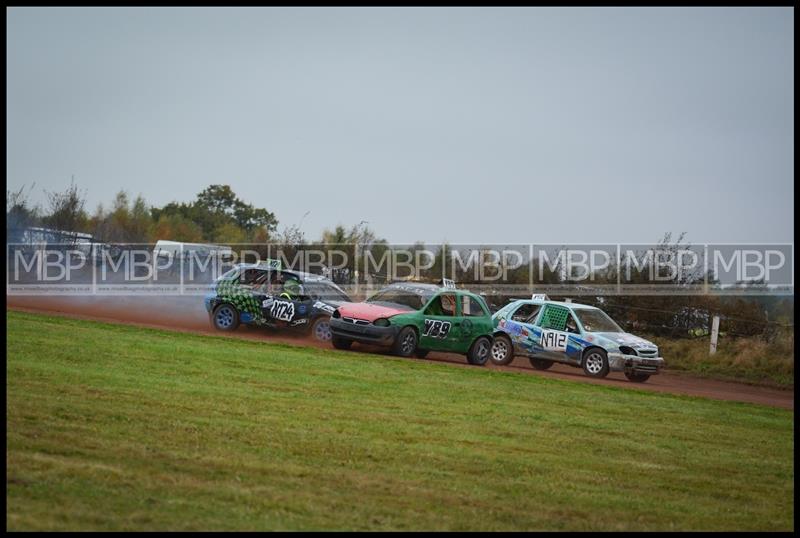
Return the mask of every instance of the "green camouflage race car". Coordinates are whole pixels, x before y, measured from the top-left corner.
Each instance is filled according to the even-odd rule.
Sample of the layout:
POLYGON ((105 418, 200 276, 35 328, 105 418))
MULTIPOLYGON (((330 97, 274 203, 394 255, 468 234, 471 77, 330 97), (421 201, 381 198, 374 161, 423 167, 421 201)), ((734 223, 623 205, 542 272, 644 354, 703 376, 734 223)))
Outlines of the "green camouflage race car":
POLYGON ((367 344, 389 347, 394 354, 405 357, 416 356, 423 359, 430 351, 441 351, 465 354, 470 364, 485 365, 489 358, 492 345, 493 325, 489 308, 481 297, 465 290, 456 289, 452 281, 445 280, 443 285, 404 282, 387 286, 364 302, 342 304, 333 312, 330 322, 333 346, 339 349, 349 349, 354 341, 367 344))
POLYGON ((338 305, 350 301, 346 293, 330 280, 321 276, 293 270, 282 269, 278 260, 266 260, 256 264, 240 263, 216 280, 204 300, 211 324, 219 331, 233 331, 241 324, 307 332, 317 340, 329 341, 331 337, 329 326, 330 315, 338 305))

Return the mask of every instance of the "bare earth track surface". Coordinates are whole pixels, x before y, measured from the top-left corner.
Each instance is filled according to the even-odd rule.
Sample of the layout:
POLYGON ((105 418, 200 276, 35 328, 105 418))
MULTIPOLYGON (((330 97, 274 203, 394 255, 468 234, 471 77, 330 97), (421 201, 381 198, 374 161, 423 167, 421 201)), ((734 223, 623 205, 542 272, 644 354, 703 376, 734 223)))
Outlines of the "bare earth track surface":
MULTIPOLYGON (((338 352, 331 347, 303 336, 245 327, 229 334, 221 333, 213 329, 203 308, 201 297, 63 297, 7 296, 7 308, 17 310, 109 322, 123 323, 168 330, 206 334, 224 337, 272 341, 325 348, 334 353, 338 352)), ((647 383, 631 383, 620 373, 613 373, 603 380, 588 378, 581 370, 567 366, 557 365, 546 371, 533 370, 526 358, 516 358, 511 365, 501 367, 492 365, 486 367, 526 374, 620 387, 752 403, 790 409, 794 409, 794 391, 666 373, 651 377, 647 383)), ((432 353, 425 359, 471 368, 462 355, 443 353, 432 353)), ((354 348, 386 355, 383 349, 355 345, 354 348)), ((401 360, 424 360, 420 359, 396 359, 401 360)))

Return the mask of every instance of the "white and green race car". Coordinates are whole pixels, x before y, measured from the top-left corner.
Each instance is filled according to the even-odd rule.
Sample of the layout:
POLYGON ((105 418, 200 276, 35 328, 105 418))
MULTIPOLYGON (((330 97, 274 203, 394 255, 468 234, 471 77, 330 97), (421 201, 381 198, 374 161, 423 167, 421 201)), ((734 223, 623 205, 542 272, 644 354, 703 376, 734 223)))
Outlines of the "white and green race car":
POLYGON ((220 331, 233 331, 241 324, 281 329, 287 329, 304 331, 321 341, 331 341, 330 316, 339 305, 350 301, 348 295, 332 281, 319 275, 294 270, 282 269, 280 263, 272 259, 254 264, 239 263, 212 284, 210 293, 205 296, 204 305, 213 326, 220 331))
POLYGON ((636 382, 644 382, 652 375, 658 374, 664 363, 657 346, 649 341, 626 332, 599 308, 581 304, 552 301, 541 295, 534 295, 532 299, 513 301, 493 314, 494 339, 490 360, 497 365, 509 364, 516 355, 528 357, 534 369, 548 369, 556 362, 582 368, 588 376, 600 378, 604 377, 611 371, 622 371, 629 380, 636 382))

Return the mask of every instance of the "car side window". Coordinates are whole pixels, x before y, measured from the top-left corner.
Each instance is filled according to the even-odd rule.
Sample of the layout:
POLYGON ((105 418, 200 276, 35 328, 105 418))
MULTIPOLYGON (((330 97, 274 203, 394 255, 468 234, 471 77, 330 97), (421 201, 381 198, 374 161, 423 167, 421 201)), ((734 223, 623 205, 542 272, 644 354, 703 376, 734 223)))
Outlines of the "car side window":
POLYGON ((249 285, 258 283, 259 277, 264 277, 264 271, 256 269, 246 269, 242 274, 240 278, 240 283, 249 285))
POLYGON ((476 299, 472 297, 467 295, 462 295, 462 316, 484 316, 488 315, 488 314, 476 299))
POLYGON ((426 315, 441 316, 455 316, 456 312, 456 299, 454 294, 442 294, 435 298, 434 298, 430 305, 426 308, 425 313, 426 315))
POLYGON ((539 324, 543 329, 551 329, 565 332, 567 324, 567 320, 570 316, 570 312, 567 308, 557 305, 547 304, 541 317, 539 324))
POLYGON ((262 286, 269 281, 269 273, 267 272, 263 272, 263 271, 255 277, 253 281, 253 284, 257 286, 262 286))
POLYGON ((574 316, 570 313, 567 318, 565 325, 565 330, 570 333, 579 334, 580 332, 574 316))
POLYGON ((533 304, 523 304, 518 308, 511 317, 512 320, 523 323, 531 323, 535 322, 537 315, 541 309, 541 305, 533 304))

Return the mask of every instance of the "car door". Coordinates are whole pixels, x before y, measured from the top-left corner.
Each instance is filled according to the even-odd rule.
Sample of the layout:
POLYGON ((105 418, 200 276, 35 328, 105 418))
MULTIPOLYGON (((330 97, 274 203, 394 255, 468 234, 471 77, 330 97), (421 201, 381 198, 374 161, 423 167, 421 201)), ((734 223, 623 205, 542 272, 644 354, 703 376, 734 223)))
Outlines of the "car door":
POLYGON ((303 292, 291 300, 280 296, 281 286, 278 282, 272 281, 265 286, 270 290, 269 293, 264 299, 262 303, 262 307, 264 311, 264 315, 273 322, 279 325, 286 325, 294 327, 308 324, 313 307, 314 301, 303 292))
POLYGON ((459 352, 466 352, 477 337, 492 332, 492 326, 491 315, 487 306, 475 296, 465 293, 459 296, 459 312, 460 320, 454 328, 458 333, 459 343, 459 352))
POLYGON ((423 310, 422 323, 420 329, 420 339, 418 347, 427 350, 435 350, 454 351, 460 348, 461 333, 460 328, 462 318, 459 314, 457 298, 458 294, 454 292, 442 292, 432 298, 423 310))
POLYGON ((542 309, 542 305, 534 303, 522 303, 512 310, 504 320, 503 318, 502 328, 512 341, 516 353, 528 356, 537 353, 536 347, 539 345, 539 329, 537 329, 535 323, 542 309))
POLYGON ((535 347, 537 357, 554 361, 574 363, 580 360, 568 351, 574 350, 575 346, 570 346, 570 334, 579 333, 573 314, 564 306, 552 304, 546 304, 536 323, 540 333, 539 342, 535 347))
POLYGON ((262 285, 265 280, 269 277, 268 273, 262 269, 256 268, 246 268, 241 274, 239 278, 239 285, 242 290, 252 293, 256 293, 262 285))
POLYGON ((283 310, 293 310, 276 303, 277 295, 279 288, 278 283, 278 272, 269 270, 263 270, 263 276, 256 281, 253 290, 254 295, 257 299, 261 307, 261 313, 264 319, 270 323, 276 322, 276 315, 286 317, 288 313, 283 310))

